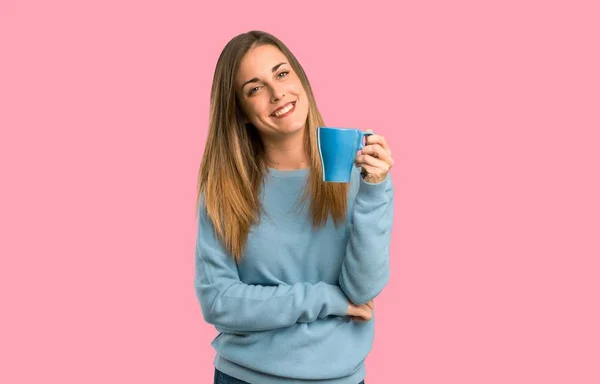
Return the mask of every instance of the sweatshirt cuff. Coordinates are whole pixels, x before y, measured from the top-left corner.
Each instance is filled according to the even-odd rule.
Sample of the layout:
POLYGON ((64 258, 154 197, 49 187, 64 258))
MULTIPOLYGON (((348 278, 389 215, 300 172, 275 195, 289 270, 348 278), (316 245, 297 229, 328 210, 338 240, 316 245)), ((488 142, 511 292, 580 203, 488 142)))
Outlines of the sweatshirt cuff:
POLYGON ((357 197, 364 200, 375 201, 381 201, 386 200, 386 193, 387 185, 389 181, 390 177, 389 172, 383 181, 376 183, 370 183, 366 181, 360 176, 359 184, 359 188, 357 193, 357 197))
POLYGON ((337 316, 343 316, 347 315, 348 311, 348 307, 349 301, 342 289, 336 285, 329 285, 329 295, 330 307, 329 314, 337 316))

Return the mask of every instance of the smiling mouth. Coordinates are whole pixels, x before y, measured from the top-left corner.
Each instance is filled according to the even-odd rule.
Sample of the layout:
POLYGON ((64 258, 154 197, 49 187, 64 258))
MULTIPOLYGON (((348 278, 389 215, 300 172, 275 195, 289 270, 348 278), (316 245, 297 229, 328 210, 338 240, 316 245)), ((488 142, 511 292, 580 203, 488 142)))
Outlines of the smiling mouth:
POLYGON ((294 101, 278 109, 270 115, 273 117, 283 117, 288 115, 294 111, 295 109, 296 101, 294 101))

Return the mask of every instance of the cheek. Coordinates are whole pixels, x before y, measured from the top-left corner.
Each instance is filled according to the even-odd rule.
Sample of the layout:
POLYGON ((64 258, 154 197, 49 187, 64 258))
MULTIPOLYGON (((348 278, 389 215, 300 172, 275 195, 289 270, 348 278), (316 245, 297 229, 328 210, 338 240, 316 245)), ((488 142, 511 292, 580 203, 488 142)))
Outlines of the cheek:
POLYGON ((308 101, 308 97, 306 93, 303 88, 304 87, 300 87, 297 94, 302 100, 303 101, 302 104, 304 109, 308 110, 308 106, 309 102, 308 101))
POLYGON ((266 107, 263 102, 261 102, 260 98, 255 98, 249 102, 245 105, 245 109, 246 113, 250 119, 263 115, 266 107))
POLYGON ((301 109, 303 115, 308 115, 309 107, 308 101, 305 96, 303 99, 302 107, 302 111, 301 109))
POLYGON ((298 81, 299 82, 295 82, 292 84, 290 84, 290 92, 296 95, 300 95, 304 96, 305 94, 302 84, 298 81))

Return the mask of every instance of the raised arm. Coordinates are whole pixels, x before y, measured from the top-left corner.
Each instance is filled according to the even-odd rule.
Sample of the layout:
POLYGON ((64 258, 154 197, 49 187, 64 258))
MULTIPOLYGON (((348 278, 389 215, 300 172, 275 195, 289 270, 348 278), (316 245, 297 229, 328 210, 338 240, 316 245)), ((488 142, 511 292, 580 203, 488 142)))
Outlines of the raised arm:
POLYGON ((346 253, 339 278, 340 285, 348 298, 355 304, 363 304, 376 297, 388 282, 390 271, 389 264, 391 233, 394 211, 393 198, 394 192, 390 174, 386 179, 379 183, 368 183, 359 176, 359 183, 351 218, 351 234, 346 253))
POLYGON ((300 283, 289 285, 261 286, 245 284, 240 280, 236 264, 232 256, 225 251, 220 241, 215 234, 213 226, 206 214, 204 206, 201 202, 199 215, 195 257, 195 288, 205 321, 216 326, 221 332, 238 332, 261 331, 291 326, 299 322, 307 323, 330 315, 343 316, 347 314, 349 301, 340 287, 321 282, 316 284, 300 283))

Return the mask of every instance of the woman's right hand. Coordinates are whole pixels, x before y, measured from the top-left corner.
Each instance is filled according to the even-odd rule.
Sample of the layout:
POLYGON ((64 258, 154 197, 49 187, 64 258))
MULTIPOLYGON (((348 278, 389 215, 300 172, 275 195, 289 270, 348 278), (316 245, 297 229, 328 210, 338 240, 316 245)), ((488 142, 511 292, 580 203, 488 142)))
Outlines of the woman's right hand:
POLYGON ((374 308, 374 302, 375 301, 371 300, 365 304, 357 305, 349 302, 348 307, 347 315, 351 317, 355 321, 366 322, 372 319, 372 312, 374 308))

